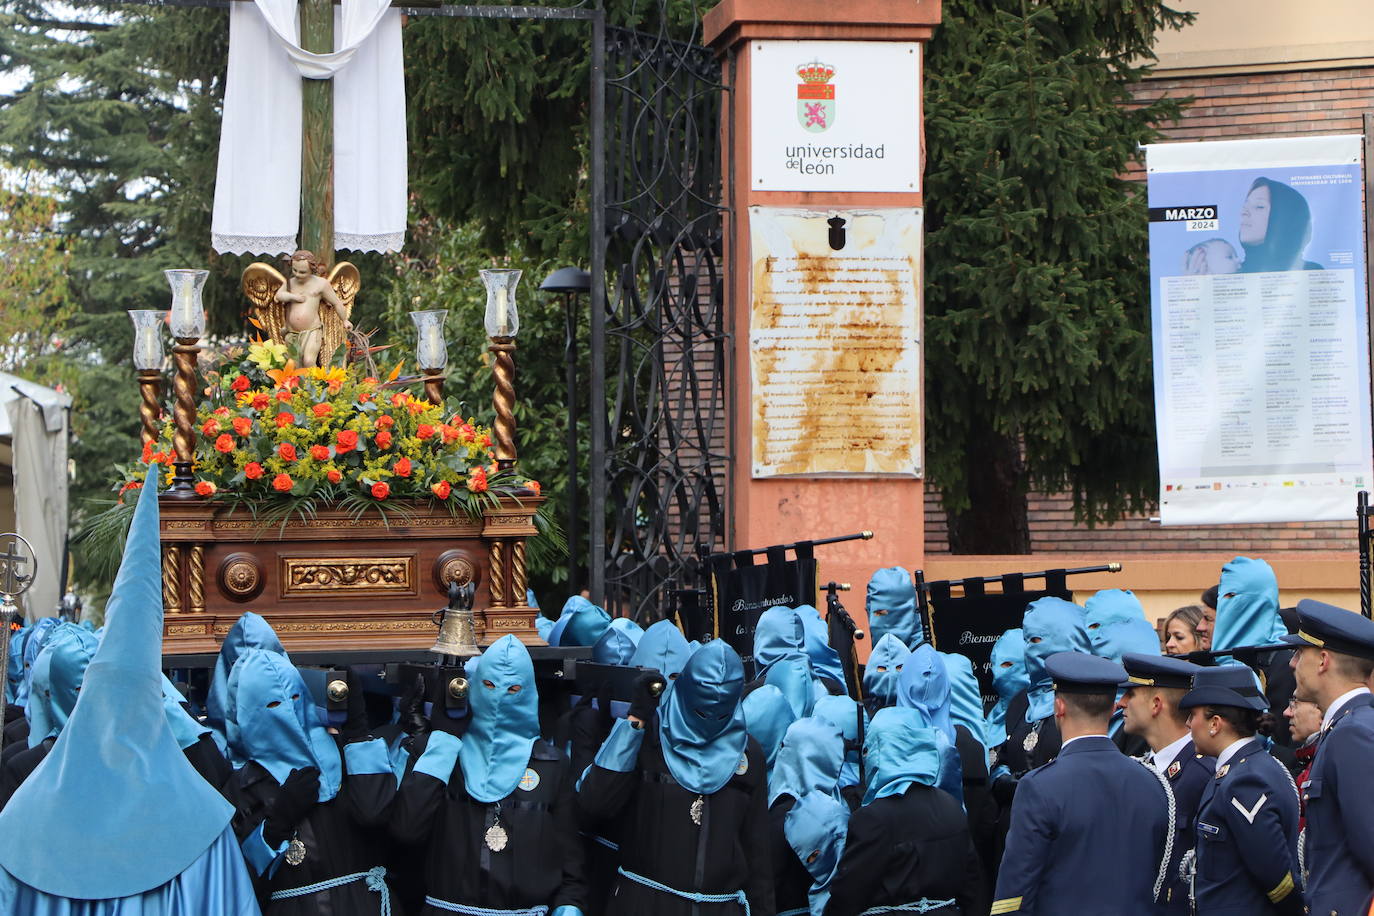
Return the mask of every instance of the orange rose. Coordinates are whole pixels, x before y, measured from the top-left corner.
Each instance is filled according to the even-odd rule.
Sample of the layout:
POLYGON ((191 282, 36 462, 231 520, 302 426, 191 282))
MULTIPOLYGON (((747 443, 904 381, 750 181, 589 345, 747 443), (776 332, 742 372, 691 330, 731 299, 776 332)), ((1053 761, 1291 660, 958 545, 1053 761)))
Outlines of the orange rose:
POLYGON ((330 457, 328 447, 321 445, 315 445, 310 448, 309 452, 311 458, 317 461, 327 461, 330 457))
POLYGON ((328 417, 332 412, 332 406, 326 403, 320 403, 313 406, 312 411, 316 418, 321 418, 328 417))
POLYGON ((251 405, 255 410, 262 410, 266 408, 270 401, 269 396, 265 393, 258 393, 252 396, 251 405))
POLYGON ((468 489, 472 492, 482 492, 488 490, 488 481, 486 472, 483 468, 477 467, 472 470, 466 484, 468 489))
POLYGON ((387 430, 393 428, 395 421, 393 417, 389 415, 381 415, 376 419, 376 424, 379 429, 387 430))
POLYGON ((342 473, 337 469, 331 469, 326 472, 326 479, 331 483, 339 483, 342 479, 342 473))
POLYGON ((337 451, 341 453, 351 451, 358 446, 358 433, 353 430, 341 430, 336 435, 336 445, 337 451))
POLYGON ((379 379, 375 377, 369 377, 371 376, 363 378, 363 384, 367 385, 371 385, 375 386, 379 383, 379 379))
POLYGON ((142 458, 142 463, 146 464, 151 463, 154 453, 153 448, 154 444, 152 439, 145 439, 143 443, 142 458))
POLYGON ((278 428, 283 428, 292 424, 296 421, 294 415, 289 412, 281 412, 276 417, 276 424, 278 428))
POLYGON ((220 407, 211 412, 214 416, 221 417, 228 416, 230 412, 227 407, 220 407))
POLYGON ((390 493, 390 489, 387 483, 378 481, 371 486, 371 495, 377 499, 386 499, 390 493))
POLYGON ((212 495, 217 491, 217 487, 211 482, 202 480, 197 482, 194 488, 197 495, 204 497, 208 497, 212 495))
POLYGON ((427 440, 433 437, 436 431, 434 426, 429 424, 419 424, 416 435, 421 440, 427 440))
POLYGON ((288 461, 296 461, 298 457, 295 446, 291 443, 283 443, 278 447, 278 452, 281 457, 288 461))
POLYGON ((400 477, 409 477, 412 471, 412 465, 411 460, 407 457, 402 457, 396 461, 393 467, 393 472, 400 477))
POLYGON ((294 484, 292 479, 287 473, 280 473, 273 479, 272 484, 273 488, 281 492, 285 492, 291 490, 294 484))
POLYGON ((440 499, 448 499, 451 493, 451 485, 446 481, 441 481, 430 486, 430 489, 435 496, 440 499))
POLYGON ((231 389, 236 392, 243 392, 249 390, 250 383, 247 377, 243 375, 238 375, 231 384, 231 389))
POLYGON ((232 420, 232 426, 236 435, 243 437, 248 436, 252 428, 252 421, 244 417, 237 417, 232 420))
POLYGON ((257 462, 251 462, 244 466, 244 473, 246 478, 252 480, 260 479, 264 474, 263 466, 257 462))
POLYGON ((479 443, 484 447, 490 447, 492 443, 490 436, 487 434, 483 434, 480 438, 479 443))
POLYGON ((451 443, 459 437, 459 433, 458 429, 445 423, 441 428, 442 437, 445 444, 451 443))
POLYGON ((219 425, 218 421, 211 419, 206 422, 201 428, 202 435, 207 439, 215 436, 219 430, 219 425))
POLYGON ((384 450, 390 448, 392 444, 392 437, 391 433, 384 429, 377 433, 373 440, 379 448, 384 450))
POLYGON ((398 392, 392 395, 390 400, 393 406, 403 406, 409 398, 409 396, 403 392, 398 392))
POLYGON ((227 434, 222 434, 215 440, 215 447, 217 451, 227 454, 234 450, 234 440, 232 436, 227 434))
POLYGON ((534 480, 528 480, 525 485, 537 495, 540 495, 542 489, 540 483, 534 480))
POLYGON ((275 396, 278 401, 285 402, 290 402, 292 395, 290 391, 286 389, 281 389, 276 392, 275 396))

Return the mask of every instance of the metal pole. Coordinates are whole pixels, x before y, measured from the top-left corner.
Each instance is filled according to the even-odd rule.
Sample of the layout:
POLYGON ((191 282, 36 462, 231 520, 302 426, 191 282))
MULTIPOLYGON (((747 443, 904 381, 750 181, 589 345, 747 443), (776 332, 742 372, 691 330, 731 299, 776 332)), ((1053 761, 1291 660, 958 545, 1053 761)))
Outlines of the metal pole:
POLYGON ((1370 555, 1369 492, 1361 490, 1357 496, 1357 520, 1359 559, 1361 613, 1367 618, 1371 618, 1371 566, 1370 555))
MULTIPOLYGON (((1001 583, 1007 575, 1019 575, 1024 580, 1042 578, 1046 577, 1048 571, 1039 571, 1016 574, 1006 574, 989 577, 970 577, 963 579, 947 580, 938 583, 934 582, 924 584, 924 588, 928 590, 936 585, 944 585, 952 588, 963 586, 966 582, 1001 583)), ((1121 571, 1123 565, 1115 562, 1103 565, 1066 569, 1062 571, 1066 575, 1088 574, 1095 573, 1116 573, 1121 571)))
POLYGON ((607 443, 605 391, 606 257, 605 206, 605 111, 606 95, 605 10, 598 7, 593 18, 590 78, 590 166, 591 174, 590 229, 591 239, 589 420, 590 424, 588 578, 590 601, 597 606, 604 605, 606 550, 605 510, 607 490, 607 443))
POLYGON ((576 293, 564 293, 563 298, 565 317, 565 368, 567 421, 566 448, 568 455, 568 471, 567 504, 568 508, 567 539, 569 551, 568 564, 568 589, 575 593, 578 589, 578 447, 576 380, 577 376, 576 353, 577 332, 576 321, 576 293))

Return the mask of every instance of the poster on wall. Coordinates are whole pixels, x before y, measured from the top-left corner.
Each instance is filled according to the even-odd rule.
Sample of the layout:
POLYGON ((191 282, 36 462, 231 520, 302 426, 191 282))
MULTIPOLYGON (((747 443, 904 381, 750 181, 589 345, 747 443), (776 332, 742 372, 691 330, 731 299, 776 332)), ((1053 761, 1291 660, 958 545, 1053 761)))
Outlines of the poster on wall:
POLYGON ((767 191, 827 191, 909 193, 920 191, 921 53, 919 42, 855 41, 753 41, 749 43, 752 190, 767 191))
POLYGON ((1154 373, 1160 476, 1160 517, 1164 525, 1346 520, 1353 515, 1356 492, 1372 484, 1369 360, 1360 136, 1158 144, 1147 148, 1154 373))
POLYGON ((846 475, 914 477, 921 473, 922 445, 921 273, 922 210, 915 208, 838 209, 751 207, 749 221, 752 266, 750 342, 753 477, 846 475))

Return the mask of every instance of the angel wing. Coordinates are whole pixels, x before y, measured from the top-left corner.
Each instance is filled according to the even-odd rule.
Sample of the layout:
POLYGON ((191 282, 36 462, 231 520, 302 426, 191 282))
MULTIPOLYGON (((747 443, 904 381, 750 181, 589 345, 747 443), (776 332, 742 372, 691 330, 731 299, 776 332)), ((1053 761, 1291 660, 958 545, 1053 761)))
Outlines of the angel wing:
MULTIPOLYGON (((353 304, 361 284, 360 272, 351 262, 343 261, 336 264, 330 272, 328 279, 350 320, 353 304)), ((319 366, 328 366, 339 348, 344 345, 347 339, 347 333, 342 320, 334 309, 323 305, 321 309, 321 317, 324 328, 324 336, 319 359, 319 366)))
POLYGON ((284 276, 267 262, 255 262, 247 266, 242 275, 241 285, 244 293, 252 304, 250 311, 262 324, 268 336, 279 343, 285 343, 285 306, 275 300, 276 294, 286 282, 284 276))

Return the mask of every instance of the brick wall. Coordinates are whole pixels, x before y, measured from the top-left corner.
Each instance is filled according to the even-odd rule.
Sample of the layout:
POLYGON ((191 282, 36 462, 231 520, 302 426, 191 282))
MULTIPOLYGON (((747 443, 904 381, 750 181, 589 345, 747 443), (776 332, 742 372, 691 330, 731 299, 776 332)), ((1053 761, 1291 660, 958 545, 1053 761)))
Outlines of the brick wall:
MULTIPOLYGON (((1165 96, 1195 99, 1178 121, 1163 127, 1168 141, 1232 139, 1362 132, 1361 113, 1374 109, 1374 70, 1373 66, 1286 72, 1193 76, 1161 75, 1146 82, 1136 94, 1142 101, 1165 96)), ((1031 552, 1060 552, 1077 554, 1176 551, 1263 554, 1275 551, 1314 551, 1355 550, 1354 500, 1349 523, 1291 523, 1260 526, 1161 527, 1146 516, 1126 519, 1114 525, 1090 529, 1074 522, 1071 499, 1067 494, 1032 494, 1030 501, 1031 552)), ((925 520, 926 554, 949 554, 945 517, 937 492, 927 490, 925 520)), ((1144 180, 1143 162, 1129 170, 1129 178, 1144 180)))

